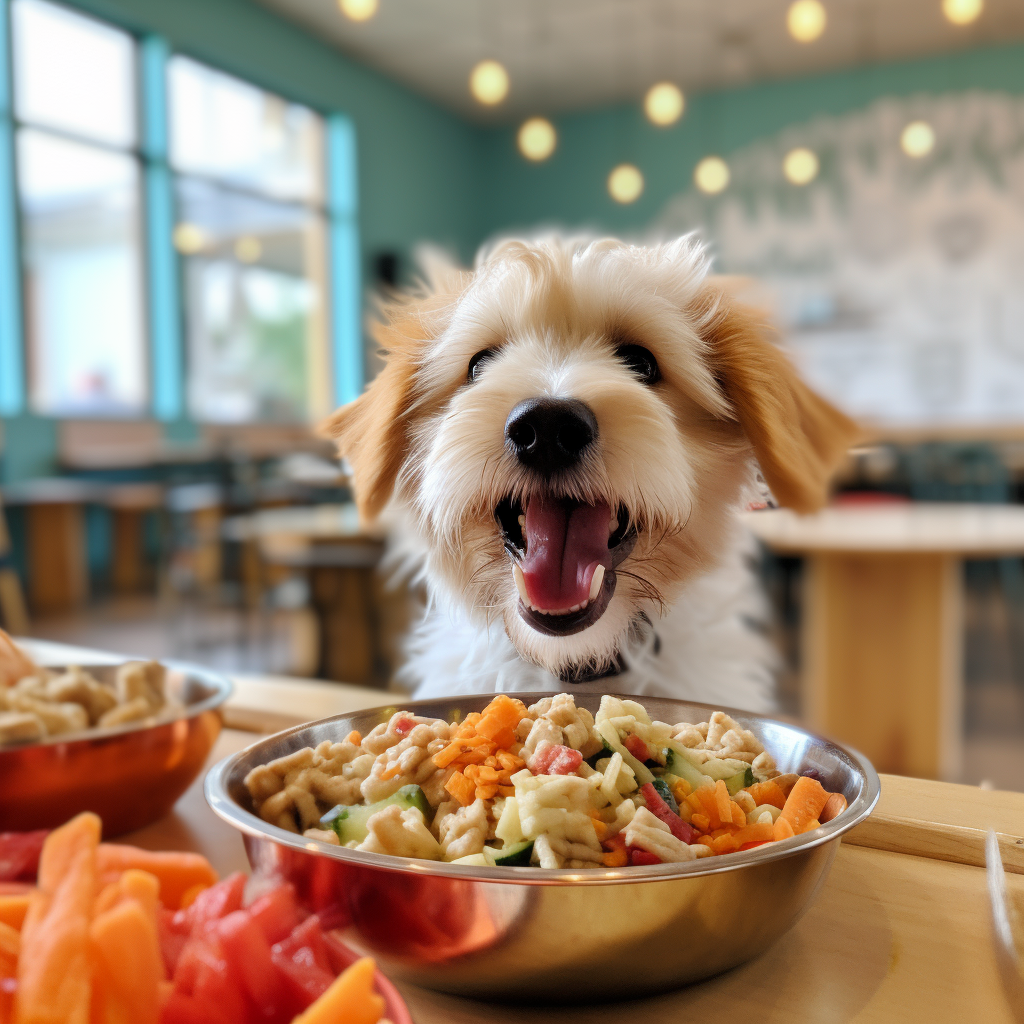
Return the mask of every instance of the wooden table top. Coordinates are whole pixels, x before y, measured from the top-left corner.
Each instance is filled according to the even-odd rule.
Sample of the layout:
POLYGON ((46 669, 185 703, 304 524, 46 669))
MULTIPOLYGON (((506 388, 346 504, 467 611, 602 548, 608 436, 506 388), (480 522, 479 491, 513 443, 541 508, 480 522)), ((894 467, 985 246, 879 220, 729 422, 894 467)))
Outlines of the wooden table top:
MULTIPOLYGON (((982 1020, 989 1024, 1012 1024, 1013 1019, 1001 993, 991 946, 986 883, 977 844, 989 826, 999 831, 1012 897, 1024 908, 1024 794, 984 791, 964 786, 882 776, 882 798, 874 816, 844 840, 824 888, 805 917, 760 958, 710 981, 652 999, 579 1009, 498 1006, 438 995, 409 985, 400 985, 418 1024, 619 1024, 628 1019, 662 1022, 749 1018, 765 1024, 928 1021, 932 1024, 982 1020)), ((236 677, 237 691, 226 713, 227 721, 267 732, 309 718, 391 702, 395 695, 349 686, 278 678, 236 677)), ((151 849, 192 849, 206 854, 221 873, 247 868, 239 834, 215 817, 205 804, 199 779, 166 818, 129 838, 151 849)), ((258 738, 253 731, 227 727, 211 756, 210 764, 258 738)))
POLYGON ((1024 506, 944 503, 909 503, 829 507, 815 514, 803 516, 788 509, 767 509, 743 513, 743 522, 763 543, 780 552, 807 553, 822 551, 876 553, 937 553, 981 557, 1024 554, 1024 506))
POLYGON ((277 535, 298 536, 312 541, 382 539, 385 535, 384 529, 378 525, 361 524, 356 506, 352 503, 325 504, 267 509, 226 520, 222 528, 224 535, 231 540, 254 540, 277 535))

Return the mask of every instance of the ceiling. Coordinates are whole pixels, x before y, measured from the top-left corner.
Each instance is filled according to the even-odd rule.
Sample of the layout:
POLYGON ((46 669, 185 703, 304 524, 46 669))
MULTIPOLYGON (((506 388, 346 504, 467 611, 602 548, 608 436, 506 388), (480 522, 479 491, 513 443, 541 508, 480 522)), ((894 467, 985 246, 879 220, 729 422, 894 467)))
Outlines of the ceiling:
POLYGON ((986 0, 981 18, 967 27, 954 27, 942 17, 939 0, 824 0, 829 20, 824 35, 812 44, 797 43, 788 36, 784 22, 789 0, 507 0, 381 0, 377 14, 367 22, 353 23, 340 13, 336 0, 259 0, 348 54, 463 115, 480 121, 513 119, 529 114, 595 107, 638 99, 656 80, 673 79, 685 90, 701 91, 956 50, 1024 38, 1024 4, 1019 0, 986 0), (469 97, 467 80, 474 63, 488 56, 502 61, 510 72, 510 96, 496 109, 483 108, 469 97))

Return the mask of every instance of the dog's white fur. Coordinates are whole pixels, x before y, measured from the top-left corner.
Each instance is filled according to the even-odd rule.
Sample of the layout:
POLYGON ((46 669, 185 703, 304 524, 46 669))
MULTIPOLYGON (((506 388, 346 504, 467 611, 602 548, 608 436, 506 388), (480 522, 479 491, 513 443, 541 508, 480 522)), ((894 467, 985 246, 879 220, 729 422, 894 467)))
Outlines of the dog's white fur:
POLYGON ((416 696, 499 690, 563 689, 561 677, 625 662, 623 675, 575 685, 591 689, 680 696, 761 710, 771 704, 771 650, 749 623, 761 614, 758 591, 743 557, 749 548, 735 516, 749 499, 757 463, 780 502, 803 510, 818 507, 825 495, 828 473, 853 437, 853 424, 808 390, 770 340, 764 323, 729 296, 727 285, 709 278, 706 257, 690 237, 650 249, 607 240, 547 238, 532 242, 506 241, 480 253, 473 274, 435 263, 420 294, 388 306, 379 337, 388 353, 385 368, 360 399, 336 413, 327 427, 351 463, 361 512, 371 518, 390 503, 403 518, 430 593, 431 607, 412 640, 404 678, 418 685, 416 696), (624 507, 639 536, 633 550, 616 570, 616 586, 606 609, 593 625, 570 636, 548 636, 524 620, 494 510, 505 497, 526 501, 541 488, 582 501, 624 507), (542 396, 580 399, 592 410, 600 430, 579 466, 551 481, 539 480, 521 466, 505 444, 505 421, 519 401, 542 396), (642 344, 657 357, 662 380, 646 386, 615 354, 617 344, 642 344), (485 349, 496 350, 473 381, 466 377, 471 357, 485 349))

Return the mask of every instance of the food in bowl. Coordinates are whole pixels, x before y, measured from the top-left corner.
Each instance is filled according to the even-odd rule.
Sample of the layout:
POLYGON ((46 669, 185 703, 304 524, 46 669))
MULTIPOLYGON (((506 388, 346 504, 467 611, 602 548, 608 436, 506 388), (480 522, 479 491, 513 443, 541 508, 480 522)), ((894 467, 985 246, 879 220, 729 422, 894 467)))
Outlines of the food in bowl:
POLYGON ((251 769, 244 779, 256 813, 269 823, 323 843, 374 853, 481 866, 564 868, 599 868, 678 863, 741 851, 812 831, 846 809, 845 796, 828 792, 813 776, 782 775, 756 735, 719 710, 705 722, 669 724, 653 720, 640 702, 605 695, 595 716, 564 693, 542 698, 531 706, 500 693, 482 711, 453 722, 398 711, 363 736, 353 730, 340 740, 298 750, 251 769))
POLYGON ((151 852, 124 845, 100 843, 101 821, 96 815, 85 812, 45 836, 0 834, 0 867, 13 851, 20 875, 26 848, 32 852, 31 883, 0 890, 0 1021, 121 1021, 136 1024, 319 1024, 385 1024, 385 1011, 394 1024, 410 1024, 404 1003, 370 958, 359 958, 313 915, 301 911, 292 886, 277 877, 251 878, 239 872, 219 881, 209 862, 195 853, 151 852))
POLYGON ((132 661, 119 666, 111 684, 102 681, 83 668, 72 665, 58 672, 37 666, 4 631, 0 630, 0 747, 36 742, 58 735, 83 733, 91 729, 101 729, 175 716, 182 706, 166 692, 164 667, 156 661, 132 661))

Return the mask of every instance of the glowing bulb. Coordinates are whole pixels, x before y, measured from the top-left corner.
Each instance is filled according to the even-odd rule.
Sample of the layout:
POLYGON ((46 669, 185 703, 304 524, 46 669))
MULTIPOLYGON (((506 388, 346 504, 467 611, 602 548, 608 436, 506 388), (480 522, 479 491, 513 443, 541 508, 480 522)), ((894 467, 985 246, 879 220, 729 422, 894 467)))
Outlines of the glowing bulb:
POLYGON ((541 117, 535 117, 527 120, 520 127, 517 138, 519 149, 523 156, 534 161, 542 161, 548 158, 554 151, 557 139, 555 130, 550 121, 541 117))
POLYGON ((608 178, 607 185, 609 193, 614 200, 623 204, 628 204, 633 202, 642 194, 644 186, 643 175, 636 166, 629 164, 622 164, 613 169, 608 178))
POLYGON ((470 91, 478 102, 487 105, 495 105, 503 101, 509 92, 509 78, 506 70, 499 62, 492 60, 485 60, 478 63, 472 70, 469 81, 470 91))
POLYGON ((728 186, 730 179, 730 172, 727 163, 718 156, 710 156, 701 160, 696 167, 694 173, 694 181, 699 190, 707 194, 716 194, 721 192, 728 186))
POLYGON ((681 90, 674 84, 670 82, 664 82, 655 85, 650 88, 645 96, 644 107, 646 115, 651 122, 660 126, 667 126, 676 122, 681 116, 685 107, 685 98, 681 90))
POLYGON ((956 25, 966 25, 976 20, 983 11, 983 0, 942 0, 942 10, 947 20, 956 25))
POLYGON ((900 145, 906 155, 916 159, 926 156, 933 150, 935 143, 935 135, 934 130, 928 122, 921 120, 908 123, 903 130, 900 137, 900 145))
POLYGON ((247 263, 254 263, 258 260, 262 253, 262 246, 259 240, 253 236, 247 235, 239 238, 236 242, 234 248, 235 255, 240 262, 247 263))
POLYGON ((792 149, 785 157, 783 163, 783 171, 786 178, 791 184, 803 186, 809 183, 817 176, 819 169, 819 160, 814 152, 804 147, 792 149))
POLYGON ((178 251, 186 255, 196 254, 207 245, 206 233, 198 226, 187 222, 182 222, 175 227, 173 234, 173 244, 178 251))
POLYGON ((368 20, 377 12, 380 0, 338 0, 338 5, 342 13, 351 20, 359 22, 368 20))
POLYGON ((804 43, 813 42, 821 36, 825 30, 827 19, 826 11, 820 0, 795 0, 788 9, 787 18, 788 31, 795 40, 804 43))

